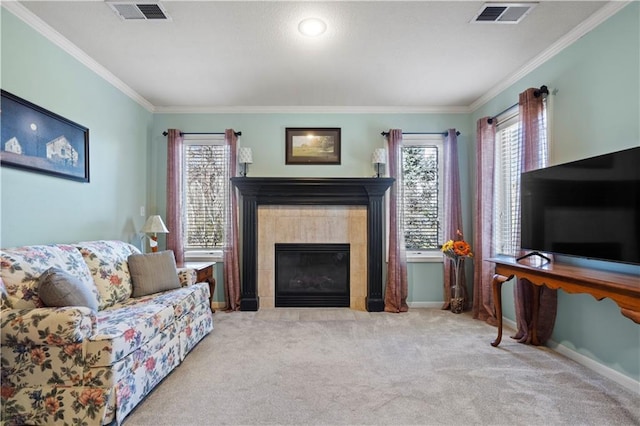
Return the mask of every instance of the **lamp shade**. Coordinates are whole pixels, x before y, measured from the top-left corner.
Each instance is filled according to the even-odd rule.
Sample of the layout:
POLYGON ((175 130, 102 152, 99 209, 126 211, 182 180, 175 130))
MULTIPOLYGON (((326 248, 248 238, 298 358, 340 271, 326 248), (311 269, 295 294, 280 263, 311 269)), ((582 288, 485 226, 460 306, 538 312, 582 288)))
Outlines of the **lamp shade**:
POLYGON ((386 164, 386 150, 383 148, 379 148, 374 150, 372 157, 372 163, 375 164, 386 164))
POLYGON ((253 160, 252 159, 252 152, 251 148, 245 147, 240 147, 238 153, 238 163, 243 164, 252 164, 253 160))
POLYGON ((141 231, 145 233, 169 233, 169 231, 164 224, 160 215, 151 215, 147 220, 141 231))

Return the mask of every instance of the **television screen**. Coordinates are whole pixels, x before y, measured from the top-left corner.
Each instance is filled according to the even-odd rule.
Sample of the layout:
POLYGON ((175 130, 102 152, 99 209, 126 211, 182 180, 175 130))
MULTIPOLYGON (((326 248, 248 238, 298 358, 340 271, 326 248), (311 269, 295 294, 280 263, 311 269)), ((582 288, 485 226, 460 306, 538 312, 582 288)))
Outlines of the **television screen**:
POLYGON ((640 147, 638 147, 523 173, 521 177, 521 249, 626 263, 640 264, 640 147))

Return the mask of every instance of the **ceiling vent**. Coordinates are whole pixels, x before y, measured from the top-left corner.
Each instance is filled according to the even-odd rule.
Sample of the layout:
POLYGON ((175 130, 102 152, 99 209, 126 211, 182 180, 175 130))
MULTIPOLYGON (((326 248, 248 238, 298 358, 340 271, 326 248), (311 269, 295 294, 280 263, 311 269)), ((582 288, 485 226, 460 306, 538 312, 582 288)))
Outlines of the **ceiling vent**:
POLYGON ((474 17, 471 22, 474 23, 487 23, 510 24, 514 24, 518 23, 527 16, 538 3, 485 3, 478 13, 474 17))
POLYGON ((155 2, 118 1, 109 1, 107 2, 113 11, 123 20, 172 20, 170 18, 160 3, 155 2))

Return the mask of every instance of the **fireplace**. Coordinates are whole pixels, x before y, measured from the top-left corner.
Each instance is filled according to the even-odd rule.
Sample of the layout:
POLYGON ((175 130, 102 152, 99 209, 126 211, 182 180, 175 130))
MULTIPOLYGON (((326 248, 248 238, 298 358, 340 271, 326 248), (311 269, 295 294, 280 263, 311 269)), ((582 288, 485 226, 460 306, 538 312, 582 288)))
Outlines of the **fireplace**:
POLYGON ((306 244, 275 244, 275 307, 349 307, 350 301, 350 289, 349 285, 350 267, 350 249, 349 244, 306 244))
POLYGON ((366 206, 366 292, 365 307, 367 311, 374 312, 382 311, 384 307, 382 287, 383 245, 383 196, 395 180, 391 178, 290 178, 235 177, 230 180, 239 191, 242 197, 240 205, 242 221, 242 245, 241 294, 240 309, 244 311, 255 311, 259 309, 260 303, 258 293, 258 206, 366 206))

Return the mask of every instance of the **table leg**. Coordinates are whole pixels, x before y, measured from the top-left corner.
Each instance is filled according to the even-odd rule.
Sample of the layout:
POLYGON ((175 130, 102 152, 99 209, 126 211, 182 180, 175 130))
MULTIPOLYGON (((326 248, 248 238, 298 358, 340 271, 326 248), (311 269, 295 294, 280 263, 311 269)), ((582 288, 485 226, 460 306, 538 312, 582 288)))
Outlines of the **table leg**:
POLYGON ((534 345, 540 345, 537 334, 539 313, 540 295, 540 291, 541 287, 536 285, 532 284, 533 288, 533 297, 532 326, 531 324, 532 329, 530 332, 531 336, 530 343, 534 345))
POLYGON ((509 280, 513 278, 513 275, 506 277, 502 275, 495 274, 492 281, 492 291, 496 317, 498 329, 498 337, 490 344, 494 347, 497 347, 500 343, 502 338, 503 324, 502 316, 501 289, 502 283, 509 280))

